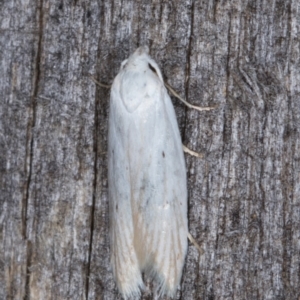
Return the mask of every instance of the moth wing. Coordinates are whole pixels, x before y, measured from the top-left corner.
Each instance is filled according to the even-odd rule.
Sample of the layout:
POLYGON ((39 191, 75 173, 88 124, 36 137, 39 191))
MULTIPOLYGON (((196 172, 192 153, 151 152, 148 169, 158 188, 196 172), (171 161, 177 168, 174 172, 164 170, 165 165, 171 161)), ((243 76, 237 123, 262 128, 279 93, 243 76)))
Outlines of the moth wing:
POLYGON ((145 272, 156 279, 159 284, 161 293, 173 296, 179 284, 187 249, 187 194, 185 165, 180 135, 174 109, 169 96, 164 86, 159 68, 154 61, 139 48, 125 63, 114 81, 111 91, 109 126, 109 150, 108 154, 109 166, 110 235, 111 241, 111 262, 115 278, 120 291, 125 298, 139 294, 140 287, 143 287, 141 272, 145 272))
POLYGON ((140 295, 140 289, 144 286, 141 275, 139 264, 136 253, 133 246, 134 234, 134 229, 132 219, 131 197, 130 178, 127 144, 124 141, 124 130, 121 120, 125 120, 122 114, 122 106, 119 105, 121 102, 119 93, 112 86, 110 107, 109 126, 108 165, 109 196, 110 232, 110 239, 111 261, 114 276, 119 290, 125 298, 140 295))
POLYGON ((161 293, 173 296, 179 284, 187 249, 187 199, 186 172, 181 140, 175 113, 171 100, 163 84, 158 77, 154 78, 145 76, 145 83, 147 87, 147 91, 144 95, 139 106, 131 115, 130 125, 126 135, 129 149, 129 168, 131 191, 132 214, 134 235, 134 246, 141 269, 155 278, 159 284, 161 293))
POLYGON ((151 95, 151 99, 144 99, 143 104, 138 109, 139 118, 135 118, 136 124, 130 132, 130 142, 133 150, 130 156, 130 176, 132 180, 133 217, 134 231, 134 246, 142 269, 157 279, 161 288, 161 293, 173 296, 180 282, 183 267, 187 249, 187 197, 186 172, 181 140, 175 113, 170 97, 162 84, 157 84, 152 88, 157 91, 151 95))

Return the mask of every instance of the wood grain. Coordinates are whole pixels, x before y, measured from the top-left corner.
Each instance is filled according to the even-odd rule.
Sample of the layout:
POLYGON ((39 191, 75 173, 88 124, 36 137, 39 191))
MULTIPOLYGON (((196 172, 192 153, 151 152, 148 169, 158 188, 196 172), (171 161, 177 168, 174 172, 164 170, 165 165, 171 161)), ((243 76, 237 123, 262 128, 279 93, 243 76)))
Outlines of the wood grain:
MULTIPOLYGON (((151 54, 160 66, 165 80, 182 96, 194 105, 205 106, 219 105, 214 111, 200 112, 186 108, 179 100, 173 99, 184 144, 193 150, 205 154, 203 159, 186 155, 189 195, 189 229, 204 251, 201 255, 193 245, 189 246, 181 287, 175 299, 220 299, 298 299, 300 295, 300 85, 299 33, 300 7, 296 0, 198 1, 64 1, 28 0, 23 2, 4 1, 0 7, 0 47, 1 51, 0 104, 0 299, 121 299, 114 284, 109 264, 107 182, 107 123, 109 104, 109 90, 95 85, 89 76, 93 76, 102 83, 110 84, 117 73, 122 60, 126 58, 140 45, 149 45, 151 54)), ((150 286, 141 299, 153 299, 150 286)))

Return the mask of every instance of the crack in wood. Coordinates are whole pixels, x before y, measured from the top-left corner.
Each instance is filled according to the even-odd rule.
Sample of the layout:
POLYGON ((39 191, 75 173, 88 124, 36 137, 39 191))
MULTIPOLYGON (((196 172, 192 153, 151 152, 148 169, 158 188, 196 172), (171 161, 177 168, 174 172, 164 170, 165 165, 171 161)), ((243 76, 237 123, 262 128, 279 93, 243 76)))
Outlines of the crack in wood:
POLYGON ((38 8, 39 18, 39 31, 37 52, 35 60, 35 68, 33 80, 33 86, 32 101, 31 110, 32 116, 31 120, 28 125, 27 132, 27 140, 30 139, 29 144, 27 148, 28 152, 26 154, 26 164, 25 169, 28 170, 28 175, 26 184, 25 189, 25 194, 23 198, 22 205, 22 231, 23 239, 27 241, 27 249, 26 272, 25 289, 24 300, 30 299, 30 278, 31 272, 30 272, 32 253, 32 246, 31 241, 27 240, 27 226, 29 194, 30 187, 32 176, 33 160, 34 138, 34 132, 33 132, 36 122, 36 116, 37 98, 39 87, 40 75, 41 71, 40 67, 42 50, 43 32, 44 29, 43 22, 44 13, 43 8, 43 0, 41 0, 39 10, 38 8))
POLYGON ((86 273, 85 292, 85 298, 88 299, 89 289, 89 282, 90 272, 91 262, 92 250, 93 242, 94 224, 95 212, 96 192, 97 186, 98 170, 97 166, 98 160, 98 146, 97 131, 99 127, 98 113, 97 106, 97 97, 95 97, 95 104, 94 125, 94 156, 95 154, 94 161, 94 171, 93 190, 92 205, 91 210, 91 214, 90 235, 89 245, 88 260, 86 273))

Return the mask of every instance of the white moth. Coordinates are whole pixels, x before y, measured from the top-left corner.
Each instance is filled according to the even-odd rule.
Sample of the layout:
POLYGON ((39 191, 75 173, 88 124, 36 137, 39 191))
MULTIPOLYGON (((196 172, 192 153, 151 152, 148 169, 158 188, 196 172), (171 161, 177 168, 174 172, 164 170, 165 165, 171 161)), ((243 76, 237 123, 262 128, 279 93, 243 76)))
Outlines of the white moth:
POLYGON ((109 172, 110 229, 111 261, 114 276, 119 290, 125 299, 140 296, 140 290, 144 288, 142 272, 155 280, 160 290, 160 295, 174 296, 179 285, 187 249, 188 228, 187 223, 187 194, 186 171, 181 139, 174 109, 164 84, 160 69, 156 63, 148 56, 148 47, 140 47, 126 60, 122 62, 120 71, 114 80, 111 90, 109 122, 109 144, 108 148, 109 172))

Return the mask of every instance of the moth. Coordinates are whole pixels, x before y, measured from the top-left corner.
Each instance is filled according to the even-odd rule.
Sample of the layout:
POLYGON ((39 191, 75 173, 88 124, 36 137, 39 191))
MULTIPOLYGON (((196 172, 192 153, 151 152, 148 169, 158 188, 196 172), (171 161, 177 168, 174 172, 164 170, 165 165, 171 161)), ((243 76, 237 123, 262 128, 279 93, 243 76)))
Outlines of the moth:
POLYGON ((188 223, 187 216, 187 193, 186 170, 181 139, 175 112, 170 98, 164 84, 161 72, 157 64, 149 55, 148 47, 140 47, 126 60, 122 62, 120 70, 114 80, 111 88, 109 120, 108 163, 109 197, 110 235, 111 263, 114 277, 119 290, 124 298, 138 297, 144 288, 142 274, 151 277, 157 284, 160 295, 174 296, 180 283, 182 272, 187 251, 188 223))

